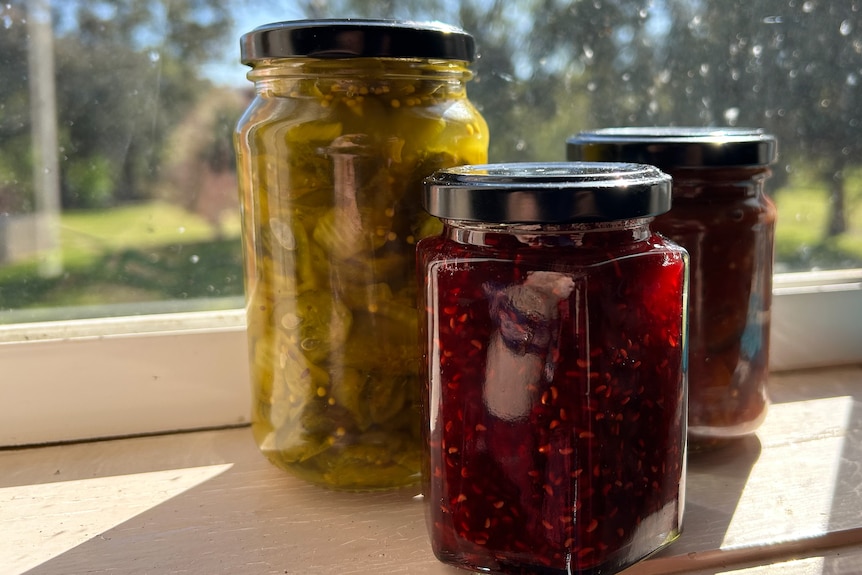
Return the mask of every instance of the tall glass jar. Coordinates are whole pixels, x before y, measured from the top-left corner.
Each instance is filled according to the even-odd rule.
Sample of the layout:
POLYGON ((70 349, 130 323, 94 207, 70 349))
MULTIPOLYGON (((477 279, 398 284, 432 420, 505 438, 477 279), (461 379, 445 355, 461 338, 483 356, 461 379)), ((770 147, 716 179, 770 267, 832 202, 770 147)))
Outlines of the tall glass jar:
POLYGON ((568 141, 568 158, 598 161, 636 161, 654 165, 673 176, 673 209, 655 220, 653 228, 687 248, 691 258, 689 399, 689 421, 690 447, 694 451, 716 447, 754 432, 765 418, 768 402, 767 387, 774 234, 776 208, 763 189, 776 155, 776 138, 756 129, 734 128, 688 128, 612 128, 582 133, 568 141))
POLYGON ((442 562, 482 572, 563 574, 616 573, 676 539, 680 531, 684 497, 686 403, 685 386, 687 255, 684 249, 649 229, 652 218, 670 208, 670 178, 649 165, 553 163, 488 165, 441 170, 426 182, 425 208, 445 221, 442 234, 419 242, 417 267, 423 284, 419 304, 427 311, 420 325, 424 359, 423 424, 425 459, 423 486, 433 550, 442 562))
POLYGON ((235 132, 242 209, 249 346, 253 389, 252 432, 262 452, 276 465, 317 484, 347 491, 391 488, 418 482, 420 469, 415 243, 438 230, 440 223, 421 209, 422 180, 437 168, 486 161, 488 141, 487 124, 468 99, 465 87, 474 53, 473 37, 459 29, 442 25, 373 20, 324 20, 275 23, 259 27, 241 38, 242 61, 250 66, 256 93, 235 132))

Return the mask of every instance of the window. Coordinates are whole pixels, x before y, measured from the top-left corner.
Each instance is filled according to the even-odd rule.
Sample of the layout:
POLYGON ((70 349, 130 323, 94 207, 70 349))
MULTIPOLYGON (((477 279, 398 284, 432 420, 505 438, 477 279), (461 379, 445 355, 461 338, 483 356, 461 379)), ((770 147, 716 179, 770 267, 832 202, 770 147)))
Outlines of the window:
POLYGON ((11 0, 0 7, 0 283, 0 445, 53 441, 245 422, 248 399, 243 328, 240 241, 230 131, 251 93, 238 58, 238 35, 262 23, 302 17, 387 16, 458 23, 475 35, 480 53, 469 92, 492 126, 492 161, 563 159, 565 138, 578 130, 611 125, 721 125, 762 127, 779 137, 780 158, 768 187, 779 205, 772 367, 784 369, 860 361, 862 334, 862 135, 862 3, 819 0, 651 0, 551 0, 544 2, 477 0, 404 1, 306 0, 261 6, 223 0, 11 0))

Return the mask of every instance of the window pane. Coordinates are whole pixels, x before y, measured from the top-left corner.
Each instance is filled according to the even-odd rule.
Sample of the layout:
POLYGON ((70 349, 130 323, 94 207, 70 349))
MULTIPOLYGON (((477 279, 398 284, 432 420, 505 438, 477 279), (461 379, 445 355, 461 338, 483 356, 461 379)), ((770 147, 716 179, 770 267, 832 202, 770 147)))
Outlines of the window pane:
POLYGON ((582 130, 606 126, 667 124, 761 127, 779 136, 780 158, 768 187, 779 207, 777 254, 779 272, 862 267, 862 2, 815 0, 550 0, 538 3, 530 0, 286 0, 261 4, 223 0, 15 0, 0 7, 0 323, 240 306, 242 299, 241 254, 231 130, 253 92, 238 61, 238 35, 262 23, 304 17, 389 16, 413 19, 436 19, 462 25, 475 35, 481 53, 469 91, 491 124, 491 161, 563 160, 565 137, 582 130))

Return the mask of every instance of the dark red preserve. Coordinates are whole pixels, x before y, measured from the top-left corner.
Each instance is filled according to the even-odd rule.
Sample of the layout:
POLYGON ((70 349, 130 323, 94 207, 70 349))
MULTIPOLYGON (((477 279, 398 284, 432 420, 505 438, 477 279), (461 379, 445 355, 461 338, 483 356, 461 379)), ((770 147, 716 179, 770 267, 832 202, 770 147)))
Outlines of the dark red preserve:
POLYGON ((776 208, 763 189, 776 155, 776 138, 757 129, 735 128, 612 128, 582 133, 568 141, 568 157, 573 160, 634 161, 654 165, 673 177, 673 208, 655 219, 652 227, 686 248, 690 255, 689 435, 691 450, 700 451, 755 432, 765 417, 768 403, 767 387, 774 234, 776 208))
POLYGON ((629 164, 554 163, 485 165, 441 170, 426 181, 425 209, 445 222, 442 234, 418 243, 418 264, 424 320, 420 322, 424 366, 423 415, 424 463, 423 478, 431 545, 439 560, 465 569, 510 574, 609 574, 618 572, 674 540, 679 535, 683 510, 686 412, 684 309, 687 295, 687 254, 681 247, 650 230, 650 220, 670 207, 670 179, 654 167, 629 164))

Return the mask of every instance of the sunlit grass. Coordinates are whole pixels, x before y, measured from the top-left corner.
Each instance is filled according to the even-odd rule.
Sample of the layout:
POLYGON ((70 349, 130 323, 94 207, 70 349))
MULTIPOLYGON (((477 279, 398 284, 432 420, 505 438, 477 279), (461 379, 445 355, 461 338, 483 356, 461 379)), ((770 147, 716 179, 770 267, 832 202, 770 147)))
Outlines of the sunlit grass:
POLYGON ((38 257, 0 266, 0 312, 19 309, 65 306, 80 306, 200 298, 219 298, 242 295, 242 286, 239 229, 239 215, 223 224, 221 237, 211 224, 199 216, 169 203, 157 201, 111 209, 65 213, 60 218, 60 259, 62 266, 60 276, 48 277, 40 274, 38 257))
POLYGON ((829 208, 829 194, 825 183, 816 180, 808 173, 795 174, 788 183, 774 194, 778 212, 778 221, 776 231, 776 261, 778 270, 799 271, 813 268, 818 269, 854 267, 862 267, 862 170, 852 170, 847 173, 845 181, 845 210, 847 221, 847 229, 845 233, 833 238, 826 237, 829 208))
POLYGON ((215 229, 202 218, 178 206, 163 202, 156 201, 141 204, 102 210, 71 212, 61 217, 61 239, 64 255, 71 255, 78 251, 111 250, 134 247, 150 247, 180 242, 185 243, 204 241, 215 238, 215 229))

